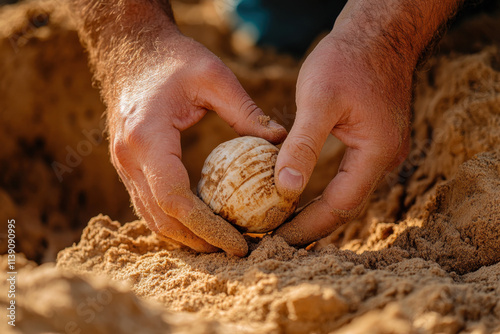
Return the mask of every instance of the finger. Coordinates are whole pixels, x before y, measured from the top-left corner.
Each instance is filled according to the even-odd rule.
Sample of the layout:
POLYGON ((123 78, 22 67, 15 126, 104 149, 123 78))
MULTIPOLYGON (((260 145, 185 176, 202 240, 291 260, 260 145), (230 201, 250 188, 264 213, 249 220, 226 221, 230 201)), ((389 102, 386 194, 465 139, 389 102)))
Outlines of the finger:
POLYGON ((368 148, 364 150, 348 148, 341 163, 338 173, 326 188, 320 200, 312 203, 289 223, 284 225, 277 230, 276 234, 282 236, 290 245, 303 246, 327 236, 341 225, 353 219, 361 212, 368 197, 376 186, 393 159, 377 154, 377 150, 368 148))
POLYGON ((142 194, 136 202, 136 204, 141 212, 146 212, 146 216, 144 217, 147 221, 151 219, 154 221, 155 229, 157 233, 181 243, 199 252, 210 253, 220 251, 217 247, 213 246, 197 236, 190 230, 176 219, 165 214, 155 201, 145 177, 142 175, 135 175, 135 184, 137 184, 136 188, 141 189, 142 194))
POLYGON ((163 212, 154 201, 150 201, 153 197, 145 178, 141 171, 137 169, 132 169, 130 174, 118 163, 112 159, 118 172, 130 195, 135 210, 139 217, 143 218, 150 229, 161 236, 194 249, 196 251, 206 253, 216 252, 220 250, 197 236, 174 218, 170 217, 163 212))
POLYGON ((158 228, 154 218, 148 211, 146 207, 142 201, 137 194, 138 193, 133 186, 129 192, 131 198, 133 207, 136 214, 141 219, 145 221, 148 226, 148 228, 156 234, 158 238, 162 239, 173 245, 189 248, 202 253, 207 253, 214 252, 218 251, 218 249, 208 244, 207 243, 208 247, 197 247, 197 245, 191 245, 191 247, 179 241, 167 236, 166 234, 161 232, 158 228))
MULTIPOLYGON (((178 241, 168 237, 161 232, 157 227, 154 219, 148 212, 145 206, 140 199, 134 192, 134 196, 130 193, 134 209, 137 216, 144 221, 145 221, 149 229, 155 233, 158 238, 163 239, 174 245, 178 245, 178 246, 190 248, 190 247, 185 245, 178 241)), ((203 252, 198 250, 196 251, 203 252)))
POLYGON ((330 234, 343 224, 342 218, 332 215, 330 206, 325 201, 323 197, 320 198, 306 206, 293 220, 280 226, 274 233, 274 234, 282 237, 289 245, 301 247, 306 246, 313 242, 325 237, 330 234))
POLYGON ((288 136, 281 147, 277 160, 275 170, 275 177, 278 190, 281 194, 288 195, 296 195, 302 192, 309 179, 316 164, 323 145, 327 138, 331 130, 332 121, 307 110, 299 110, 294 124, 288 136))
POLYGON ((246 92, 230 69, 221 62, 214 64, 211 71, 213 75, 208 77, 211 81, 215 78, 217 82, 207 82, 203 85, 210 88, 202 90, 199 94, 198 97, 203 107, 213 110, 225 121, 240 135, 250 135, 263 138, 275 144, 281 143, 285 138, 287 134, 286 129, 266 116, 263 112, 255 103, 246 92))
POLYGON ((133 209, 135 214, 140 218, 145 220, 148 226, 152 231, 156 233, 160 233, 154 221, 153 217, 149 214, 144 205, 140 199, 138 195, 138 191, 129 180, 131 179, 130 176, 112 153, 111 156, 111 161, 117 172, 121 180, 124 184, 130 196, 133 209))
POLYGON ((132 205, 137 216, 144 220, 147 224, 150 230, 156 233, 161 234, 160 230, 158 228, 152 215, 151 216, 142 201, 138 195, 138 192, 134 186, 127 180, 123 179, 124 184, 125 184, 131 198, 132 205))
POLYGON ((174 218, 196 235, 210 244, 222 249, 226 252, 240 257, 246 255, 248 248, 246 241, 236 228, 212 212, 209 207, 190 191, 188 174, 180 159, 180 143, 179 132, 174 129, 170 129, 165 132, 160 140, 155 140, 152 144, 154 151, 145 151, 142 160, 142 169, 147 183, 152 192, 151 197, 155 199, 159 207, 167 215, 174 218))
POLYGON ((136 194, 137 194, 136 190, 135 192, 128 192, 130 193, 133 205, 136 215, 146 222, 150 230, 154 232, 159 239, 164 240, 173 245, 193 249, 196 251, 209 253, 212 252, 210 249, 206 249, 198 248, 195 246, 190 247, 183 243, 179 241, 169 237, 160 231, 156 225, 154 218, 149 213, 142 201, 136 194))

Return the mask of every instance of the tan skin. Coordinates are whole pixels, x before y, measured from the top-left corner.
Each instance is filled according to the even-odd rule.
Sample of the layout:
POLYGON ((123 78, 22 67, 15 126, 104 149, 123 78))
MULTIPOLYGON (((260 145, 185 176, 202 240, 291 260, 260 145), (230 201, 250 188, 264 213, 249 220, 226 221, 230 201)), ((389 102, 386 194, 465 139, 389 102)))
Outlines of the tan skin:
POLYGON ((153 231, 201 252, 214 252, 220 249, 239 257, 247 253, 247 243, 236 229, 216 215, 191 192, 187 172, 181 161, 180 133, 199 121, 208 110, 213 110, 239 134, 258 136, 275 143, 283 142, 276 166, 277 188, 284 194, 301 193, 308 181, 327 136, 331 133, 346 144, 347 149, 338 174, 325 189, 322 196, 291 221, 275 231, 290 244, 302 246, 329 234, 342 224, 356 216, 380 179, 404 159, 408 151, 412 76, 420 56, 439 28, 456 10, 461 1, 350 0, 338 18, 332 30, 307 58, 301 69, 297 84, 297 117, 288 137, 284 128, 273 122, 266 126, 257 121, 263 113, 243 89, 232 72, 214 55, 200 44, 182 35, 176 27, 168 0, 71 0, 79 19, 79 33, 89 52, 90 61, 107 107, 111 159, 130 194, 135 208, 153 231), (308 218, 312 211, 316 219, 308 218))

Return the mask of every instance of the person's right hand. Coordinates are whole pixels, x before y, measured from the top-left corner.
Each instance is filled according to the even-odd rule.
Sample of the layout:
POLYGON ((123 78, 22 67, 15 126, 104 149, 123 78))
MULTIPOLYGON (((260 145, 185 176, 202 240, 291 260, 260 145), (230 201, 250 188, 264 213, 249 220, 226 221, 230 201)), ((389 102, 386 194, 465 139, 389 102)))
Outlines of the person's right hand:
POLYGON ((144 64, 140 73, 130 73, 123 82, 118 85, 119 91, 115 100, 108 104, 111 159, 131 196, 133 204, 138 214, 144 218, 151 230, 200 252, 213 252, 219 249, 238 256, 244 256, 247 252, 247 245, 242 235, 230 224, 215 214, 191 191, 187 172, 181 161, 180 132, 197 123, 208 110, 213 110, 240 135, 251 135, 261 137, 273 143, 280 143, 286 137, 286 129, 273 122, 263 126, 258 117, 264 115, 240 85, 233 73, 214 55, 203 46, 176 31, 158 39, 155 52, 144 52, 140 59, 144 64))

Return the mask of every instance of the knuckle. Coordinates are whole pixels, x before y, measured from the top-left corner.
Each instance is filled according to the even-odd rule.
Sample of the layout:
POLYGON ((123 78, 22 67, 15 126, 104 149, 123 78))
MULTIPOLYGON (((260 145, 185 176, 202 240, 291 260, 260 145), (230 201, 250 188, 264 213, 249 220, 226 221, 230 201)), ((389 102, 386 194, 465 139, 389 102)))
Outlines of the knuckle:
POLYGON ((247 120, 253 117, 254 116, 262 114, 261 110, 250 97, 245 94, 243 95, 246 95, 241 98, 240 106, 241 105, 240 109, 241 114, 245 115, 245 120, 247 120))
POLYGON ((128 159, 129 155, 129 149, 128 147, 123 140, 115 140, 115 141, 112 145, 111 155, 112 157, 111 159, 116 168, 117 167, 119 163, 120 165, 124 165, 128 159))
POLYGON ((297 104, 302 104, 320 108, 320 107, 326 103, 332 105, 339 105, 339 100, 343 95, 344 89, 338 89, 336 83, 326 78, 327 79, 312 76, 301 81, 297 86, 297 104))
POLYGON ((162 196, 162 197, 159 201, 159 206, 168 214, 172 214, 172 211, 175 209, 176 205, 175 206, 176 202, 175 199, 172 195, 166 194, 162 196))
POLYGON ((245 124, 249 121, 255 118, 259 115, 263 114, 261 110, 254 102, 249 96, 242 96, 239 103, 240 109, 236 119, 232 126, 236 128, 245 124))
POLYGON ((182 209, 181 201, 182 201, 179 196, 171 194, 163 194, 159 200, 158 198, 158 204, 166 214, 172 217, 178 217, 183 216, 184 212, 182 209))
POLYGON ((137 154, 143 152, 150 139, 150 131, 148 131, 147 127, 140 123, 138 124, 125 124, 121 133, 115 137, 111 145, 111 151, 112 159, 124 166, 127 166, 134 158, 137 154))
POLYGON ((197 66, 197 70, 198 74, 202 74, 204 78, 209 79, 215 77, 219 77, 228 74, 228 69, 221 60, 215 57, 207 57, 200 61, 197 66))
POLYGON ((125 127, 124 131, 123 142, 126 146, 132 148, 136 148, 140 147, 146 143, 148 136, 148 132, 144 125, 138 124, 132 124, 125 127))
POLYGON ((312 164, 314 165, 318 159, 318 155, 316 151, 316 141, 310 136, 303 134, 294 137, 291 144, 293 156, 301 165, 306 166, 312 164))

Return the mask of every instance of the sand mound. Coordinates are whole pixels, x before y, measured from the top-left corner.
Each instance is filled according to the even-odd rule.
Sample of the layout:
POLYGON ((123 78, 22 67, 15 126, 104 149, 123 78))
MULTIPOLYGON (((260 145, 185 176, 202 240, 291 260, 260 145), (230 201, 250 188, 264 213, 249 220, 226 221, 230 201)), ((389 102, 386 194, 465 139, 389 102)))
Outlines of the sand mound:
POLYGON ((396 176, 399 185, 391 189, 381 187, 378 196, 386 192, 387 196, 372 201, 373 210, 398 206, 390 223, 372 219, 368 224, 372 230, 368 238, 352 240, 340 250, 323 241, 316 251, 297 250, 285 244, 282 239, 267 237, 259 242, 251 241, 251 254, 245 259, 230 258, 224 254, 198 255, 185 250, 166 250, 166 245, 151 235, 140 221, 121 226, 103 216, 93 219, 85 230, 79 244, 59 253, 58 268, 84 274, 104 274, 118 281, 127 281, 136 295, 158 301, 171 311, 195 312, 203 318, 228 322, 259 333, 287 332, 292 333, 346 331, 363 331, 369 323, 388 323, 391 327, 379 331, 439 333, 444 332, 500 330, 500 265, 500 197, 500 152, 497 144, 500 140, 500 75, 494 67, 498 54, 497 49, 489 49, 477 55, 441 58, 434 63, 433 68, 421 82, 416 107, 414 155, 418 149, 421 161, 413 161, 411 176, 402 169, 396 176), (428 145, 424 149, 417 146, 419 137, 425 133, 428 145), (398 221, 397 216, 401 210, 407 211, 398 221))
POLYGON ((261 242, 252 241, 250 255, 244 259, 231 258, 223 254, 199 255, 183 250, 166 250, 167 246, 147 230, 144 223, 139 221, 122 226, 102 216, 93 219, 85 230, 78 245, 60 252, 58 259, 58 268, 84 274, 105 274, 118 281, 127 281, 137 295, 158 301, 169 310, 195 312, 202 317, 236 324, 259 333, 301 333, 312 332, 327 333, 337 330, 362 332, 380 321, 391 325, 379 332, 416 332, 433 333, 481 330, 487 332, 500 329, 500 221, 498 215, 500 211, 500 154, 492 151, 478 155, 464 162, 450 181, 435 187, 435 193, 427 202, 423 221, 412 218, 399 223, 395 232, 386 224, 377 225, 375 251, 365 244, 365 251, 358 254, 348 250, 339 250, 332 245, 317 251, 298 250, 287 245, 279 238, 265 237, 261 242))
MULTIPOLYGON (((380 322, 398 326, 397 333, 419 332, 430 333, 482 330, 487 331, 500 330, 500 288, 500 264, 484 266, 478 271, 461 276, 454 272, 447 272, 435 261, 427 261, 397 247, 358 254, 348 251, 342 251, 332 246, 316 252, 295 249, 285 244, 282 239, 267 237, 260 242, 251 244, 251 254, 245 259, 229 257, 224 254, 200 255, 184 250, 165 250, 169 247, 149 232, 143 222, 138 221, 121 226, 103 215, 93 219, 85 230, 79 244, 60 253, 58 259, 58 269, 80 273, 105 275, 119 281, 126 281, 137 296, 157 301, 171 311, 195 312, 203 319, 215 319, 237 325, 249 332, 262 333, 301 333, 312 332, 327 333, 338 329, 363 331, 366 325, 362 319, 380 322)), ((422 234, 420 238, 430 244, 435 244, 422 234)), ((498 251, 487 253, 491 256, 498 256, 498 251)), ((463 259, 466 266, 470 259, 463 259)), ((440 220, 435 225, 444 225, 440 220)))
POLYGON ((416 227, 409 228, 400 235, 394 244, 408 250, 411 255, 434 261, 440 264, 444 270, 465 273, 500 262, 500 160, 500 156, 498 152, 481 154, 460 166, 456 178, 445 185, 437 187, 435 201, 430 204, 429 215, 420 228, 416 227))

